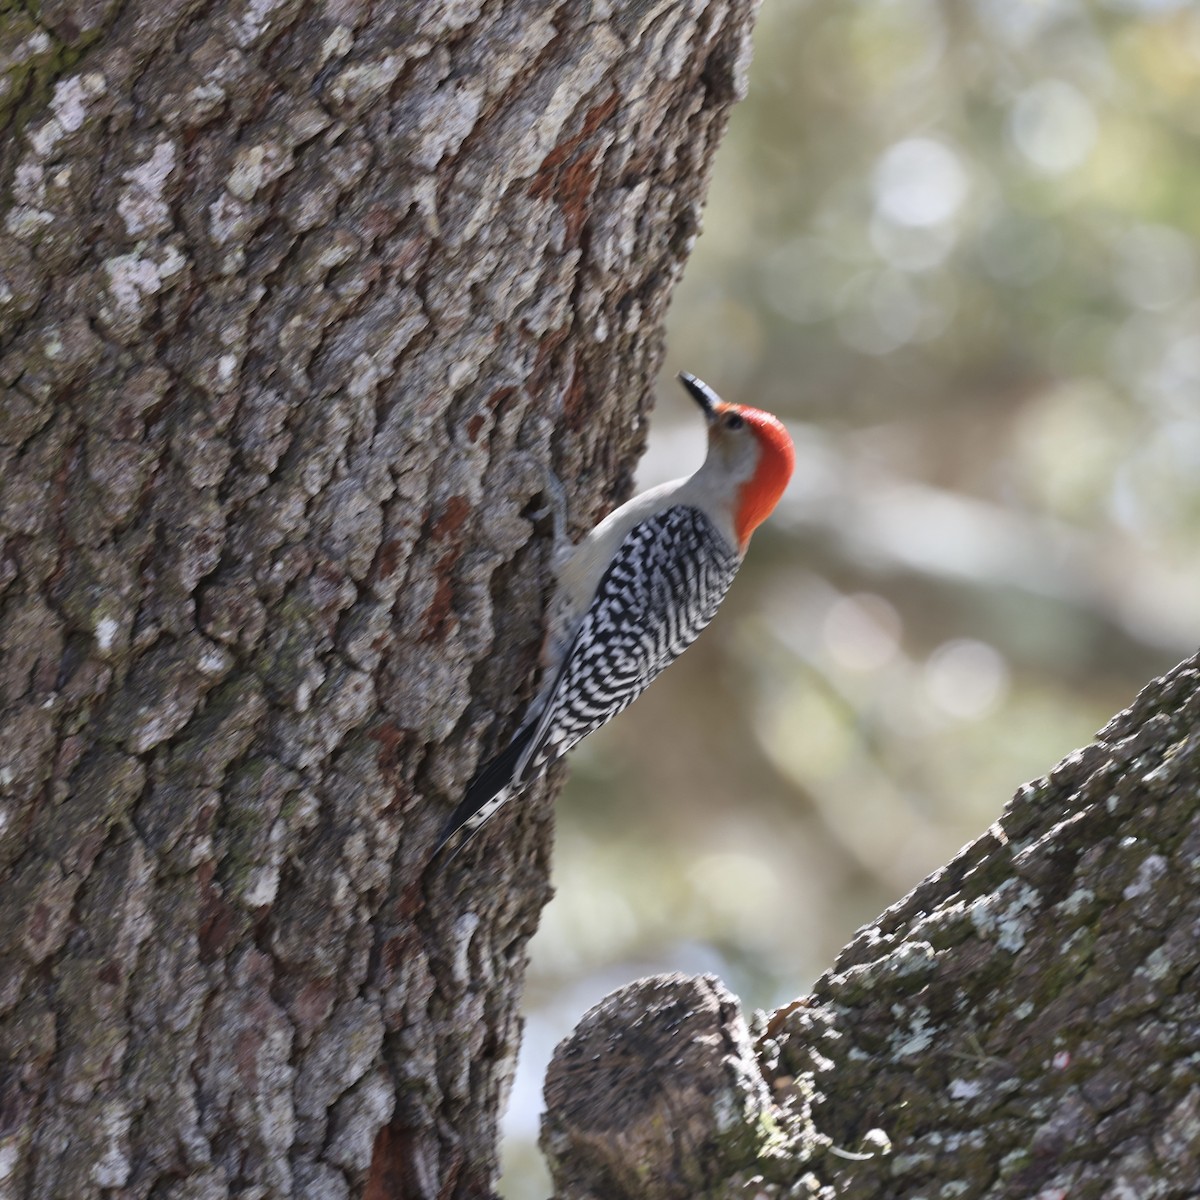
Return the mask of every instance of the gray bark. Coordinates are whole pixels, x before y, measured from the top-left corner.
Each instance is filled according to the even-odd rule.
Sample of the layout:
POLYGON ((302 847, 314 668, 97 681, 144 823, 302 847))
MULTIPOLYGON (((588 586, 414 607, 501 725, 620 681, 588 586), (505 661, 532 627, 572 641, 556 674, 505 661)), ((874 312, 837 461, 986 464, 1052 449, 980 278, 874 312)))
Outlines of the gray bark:
POLYGON ((0 11, 0 792, 0 1195, 18 1197, 488 1196, 496 1169, 496 1123, 516 1054, 526 944, 547 896, 549 783, 502 817, 440 878, 423 876, 433 838, 481 754, 496 748, 534 687, 551 542, 529 514, 544 501, 547 466, 568 482, 576 534, 627 492, 661 349, 661 317, 695 233, 712 153, 742 82, 750 0, 607 4, 544 0, 409 4, 67 0, 0 11))
POLYGON ((604 1001, 557 1050, 548 1074, 543 1138, 560 1200, 688 1197, 1008 1198, 1184 1200, 1200 1188, 1200 666, 1198 656, 1151 684, 1086 747, 1018 791, 992 829, 856 936, 808 995, 769 1017, 752 1045, 736 1003, 715 981, 670 977, 642 981, 604 1001))

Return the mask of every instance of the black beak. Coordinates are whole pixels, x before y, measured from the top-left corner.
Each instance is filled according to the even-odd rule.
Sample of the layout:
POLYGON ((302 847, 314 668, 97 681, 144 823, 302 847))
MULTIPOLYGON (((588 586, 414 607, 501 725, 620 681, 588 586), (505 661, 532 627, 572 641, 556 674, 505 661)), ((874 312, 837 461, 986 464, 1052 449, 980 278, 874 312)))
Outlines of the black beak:
POLYGON ((688 372, 680 372, 678 377, 681 383, 699 405, 710 423, 717 419, 717 408, 722 402, 719 396, 704 382, 688 372))

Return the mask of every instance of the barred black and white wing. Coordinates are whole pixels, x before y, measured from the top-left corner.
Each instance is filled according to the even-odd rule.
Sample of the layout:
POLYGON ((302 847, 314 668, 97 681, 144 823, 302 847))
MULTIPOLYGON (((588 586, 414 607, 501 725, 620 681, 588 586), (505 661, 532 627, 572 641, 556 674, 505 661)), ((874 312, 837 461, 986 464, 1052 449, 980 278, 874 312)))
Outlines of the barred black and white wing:
POLYGON ((741 562, 738 556, 700 509, 677 505, 634 526, 621 543, 579 627, 543 715, 541 735, 535 738, 528 765, 533 771, 562 754, 627 708, 666 667, 694 641, 715 615, 741 562))
POLYGON ((468 837, 546 765, 627 708, 664 669, 690 645, 714 616, 740 564, 740 557, 700 509, 678 504, 636 524, 622 540, 599 584, 545 700, 504 751, 479 772, 444 829, 439 848, 461 827, 468 837))

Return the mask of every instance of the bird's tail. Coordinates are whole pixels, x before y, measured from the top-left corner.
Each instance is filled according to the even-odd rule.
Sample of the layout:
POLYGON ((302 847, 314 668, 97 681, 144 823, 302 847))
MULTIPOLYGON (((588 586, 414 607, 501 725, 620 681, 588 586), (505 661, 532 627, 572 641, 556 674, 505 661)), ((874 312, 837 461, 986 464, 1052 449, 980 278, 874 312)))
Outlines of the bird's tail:
POLYGON ((462 849, 471 837, 525 782, 523 777, 527 752, 539 727, 539 721, 533 720, 522 727, 503 751, 480 768, 466 789, 465 795, 444 826, 434 851, 435 858, 461 829, 463 834, 454 850, 443 862, 443 867, 462 849))

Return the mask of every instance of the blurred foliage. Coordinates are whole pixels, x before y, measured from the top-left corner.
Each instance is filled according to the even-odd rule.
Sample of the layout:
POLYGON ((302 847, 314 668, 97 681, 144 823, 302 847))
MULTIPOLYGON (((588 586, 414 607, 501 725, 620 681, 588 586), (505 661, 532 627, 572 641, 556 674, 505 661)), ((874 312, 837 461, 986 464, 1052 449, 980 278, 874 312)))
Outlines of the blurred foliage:
POLYGON ((716 970, 750 1005, 773 1006, 802 993, 854 931, 988 827, 1018 784, 1047 770, 1200 640, 1200 279, 1200 10, 1171 0, 941 0, 766 0, 757 30, 749 90, 719 155, 702 234, 672 310, 668 363, 643 483, 689 472, 701 457, 704 436, 669 375, 686 366, 727 396, 779 412, 798 441, 798 475, 781 511, 763 531, 712 630, 627 714, 579 748, 559 811, 553 900, 532 949, 526 1051, 513 1098, 507 1197, 545 1196, 545 1182, 529 1172, 544 1065, 555 1041, 609 989, 653 970, 716 970))

